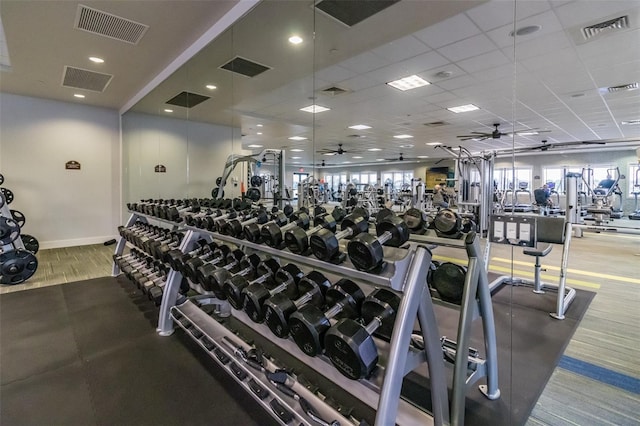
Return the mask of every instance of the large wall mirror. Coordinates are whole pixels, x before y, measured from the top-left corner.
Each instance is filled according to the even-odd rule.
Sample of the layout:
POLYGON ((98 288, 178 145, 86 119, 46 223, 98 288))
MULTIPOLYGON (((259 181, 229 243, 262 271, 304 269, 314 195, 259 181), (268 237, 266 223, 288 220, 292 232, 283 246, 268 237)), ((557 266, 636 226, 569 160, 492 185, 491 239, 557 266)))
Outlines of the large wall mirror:
MULTIPOLYGON (((263 0, 123 115, 124 203, 146 198, 209 197, 227 162, 246 155, 258 156, 250 166, 239 166, 229 175, 224 189, 226 198, 238 197, 250 187, 250 173, 263 177, 261 190, 267 201, 276 193, 292 204, 300 203, 299 183, 313 179, 323 190, 312 194, 319 203, 340 203, 349 184, 359 190, 369 186, 397 195, 407 190, 411 196, 413 182, 422 181, 427 194, 440 185, 462 211, 514 213, 515 204, 535 206, 535 191, 546 186, 555 207, 564 208, 570 184, 580 205, 592 204, 597 190, 606 190, 611 211, 633 212, 640 187, 638 140, 640 53, 638 46, 638 2, 629 1, 334 1, 328 0, 291 1, 263 0), (567 182, 568 172, 583 174, 579 181, 567 182), (279 160, 284 160, 285 174, 279 175, 279 160), (613 186, 602 186, 613 179, 613 186)), ((533 267, 523 267, 522 248, 504 245, 491 252, 492 272, 509 275, 533 275, 533 267)), ((482 415, 501 417, 506 423, 520 424, 522 409, 517 378, 496 404, 482 415)), ((500 354, 504 377, 513 377, 516 359, 509 349, 500 354)), ((512 316, 504 315, 507 345, 516 337, 512 316)), ((486 236, 489 223, 482 222, 480 231, 486 236)), ((507 292, 506 302, 510 307, 514 296, 507 292)), ((452 255, 444 250, 441 260, 452 255)))

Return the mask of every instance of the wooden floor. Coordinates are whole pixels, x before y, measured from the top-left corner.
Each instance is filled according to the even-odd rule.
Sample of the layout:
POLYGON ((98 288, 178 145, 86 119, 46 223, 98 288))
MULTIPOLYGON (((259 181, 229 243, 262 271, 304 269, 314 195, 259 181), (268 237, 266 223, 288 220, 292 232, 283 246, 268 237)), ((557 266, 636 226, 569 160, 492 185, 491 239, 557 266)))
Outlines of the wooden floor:
MULTIPOLYGON (((584 238, 572 238, 567 285, 596 292, 597 294, 565 352, 565 356, 586 362, 596 368, 602 367, 612 374, 619 373, 631 381, 631 389, 626 390, 605 380, 589 378, 584 372, 558 367, 546 387, 526 425, 640 425, 640 392, 638 388, 640 375, 640 236, 585 233, 584 238)), ((37 255, 40 265, 36 274, 26 283, 13 286, 0 286, 0 294, 110 275, 113 246, 96 245, 42 251, 37 255)), ((523 255, 521 249, 494 245, 491 249, 490 270, 530 279, 533 275, 533 258, 523 255)), ((558 245, 543 261, 543 281, 557 282, 562 248, 558 245)), ((459 256, 459 253, 436 249, 434 256, 459 256)))

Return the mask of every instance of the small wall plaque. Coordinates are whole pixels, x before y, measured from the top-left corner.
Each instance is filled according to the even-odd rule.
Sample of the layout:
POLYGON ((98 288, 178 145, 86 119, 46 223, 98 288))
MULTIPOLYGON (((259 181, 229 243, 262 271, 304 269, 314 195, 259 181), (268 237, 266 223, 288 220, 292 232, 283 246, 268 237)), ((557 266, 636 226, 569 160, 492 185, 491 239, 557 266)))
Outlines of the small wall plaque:
POLYGON ((81 169, 81 165, 79 162, 72 160, 65 163, 65 169, 68 170, 79 170, 81 169))
POLYGON ((154 167, 154 171, 157 173, 166 173, 166 167, 163 165, 159 164, 154 167))

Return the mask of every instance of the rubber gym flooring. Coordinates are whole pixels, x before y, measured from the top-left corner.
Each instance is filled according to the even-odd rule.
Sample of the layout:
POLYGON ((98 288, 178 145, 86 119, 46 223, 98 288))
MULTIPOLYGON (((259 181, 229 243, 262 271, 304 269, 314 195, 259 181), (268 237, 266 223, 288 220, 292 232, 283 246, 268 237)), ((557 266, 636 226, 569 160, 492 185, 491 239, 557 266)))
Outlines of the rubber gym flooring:
MULTIPOLYGON (((213 362, 180 331, 168 338, 156 335, 157 311, 125 278, 101 278, 62 285, 6 294, 0 298, 0 354, 1 358, 0 423, 4 425, 148 425, 206 424, 211 425, 262 425, 275 424, 269 416, 225 374, 217 371, 213 362)), ((548 305, 525 288, 505 287, 494 299, 499 352, 499 378, 502 397, 495 402, 486 401, 475 388, 468 391, 466 423, 476 425, 515 425, 524 424, 593 296, 590 292, 580 291, 565 320, 561 322, 550 319, 547 312, 548 305), (517 303, 509 304, 512 297, 517 303)), ((447 319, 451 311, 438 312, 442 333, 451 337, 455 336, 455 322, 447 319)), ((428 404, 428 394, 414 396, 428 404)), ((480 341, 471 342, 481 350, 480 341)))

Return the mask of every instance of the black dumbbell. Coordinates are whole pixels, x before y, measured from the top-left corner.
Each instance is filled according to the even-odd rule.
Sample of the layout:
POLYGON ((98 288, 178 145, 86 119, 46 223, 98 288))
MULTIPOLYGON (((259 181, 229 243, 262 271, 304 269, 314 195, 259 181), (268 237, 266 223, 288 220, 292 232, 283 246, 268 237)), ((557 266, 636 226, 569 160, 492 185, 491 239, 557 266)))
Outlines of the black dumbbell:
POLYGON ((196 256, 185 256, 178 262, 176 270, 180 272, 185 277, 195 283, 198 282, 198 272, 199 268, 212 261, 214 258, 216 262, 220 261, 219 257, 224 257, 232 250, 225 245, 219 245, 213 241, 205 247, 203 254, 196 256))
POLYGON ((297 311, 290 315, 288 324, 291 335, 298 346, 304 353, 310 356, 315 356, 322 352, 325 334, 330 327, 333 319, 356 317, 359 313, 361 304, 365 297, 363 292, 353 281, 343 278, 327 290, 325 297, 326 305, 330 308, 324 313, 317 306, 308 304, 303 306, 297 311))
POLYGON ((274 224, 280 227, 282 227, 288 223, 288 219, 286 215, 282 212, 277 211, 272 213, 272 219, 268 222, 261 226, 255 222, 244 227, 243 233, 246 240, 251 242, 258 243, 262 242, 261 235, 261 227, 268 224, 274 224))
POLYGON ((345 256, 341 256, 339 250, 339 242, 341 239, 350 238, 364 232, 368 232, 369 225, 368 220, 368 215, 363 215, 363 210, 355 209, 352 213, 344 218, 341 224, 341 231, 335 234, 327 229, 323 229, 310 236, 309 240, 309 244, 315 257, 325 261, 339 262, 343 260, 345 256))
POLYGON ((255 283, 248 286, 242 291, 243 309, 252 321, 259 323, 264 321, 264 315, 263 304, 268 298, 281 293, 290 298, 294 298, 298 296, 298 289, 297 285, 304 274, 296 265, 290 263, 278 269, 275 275, 273 283, 266 282, 261 284, 255 283))
POLYGON ((424 233, 427 228, 427 224, 426 217, 425 213, 420 210, 416 208, 410 208, 404 213, 403 218, 409 229, 412 233, 424 233))
POLYGON ((326 354, 331 360, 335 367, 345 376, 352 379, 360 379, 368 377, 377 364, 378 358, 378 352, 376 344, 373 338, 373 333, 377 331, 384 337, 389 338, 393 329, 395 317, 401 300, 398 295, 387 289, 378 288, 367 297, 362 305, 361 316, 366 326, 352 319, 345 318, 339 321, 327 331, 324 341, 326 354))
MULTIPOLYGON (((226 245, 220 245, 217 249, 211 252, 207 257, 197 260, 189 260, 185 263, 185 267, 191 269, 195 268, 195 282, 199 283, 203 288, 208 287, 207 277, 219 267, 226 263, 230 259, 235 260, 235 257, 229 256, 232 252, 231 248, 226 245), (199 264, 201 260, 203 263, 199 264)), ((236 251, 236 256, 241 256, 244 254, 240 251, 236 251)))
POLYGON ((253 284, 265 284, 268 280, 270 282, 280 267, 279 263, 276 259, 272 258, 260 263, 256 269, 256 272, 251 281, 245 276, 235 275, 223 283, 223 290, 230 304, 233 308, 238 310, 242 309, 243 303, 243 290, 247 287, 253 284))
POLYGON ((162 287, 165 285, 168 272, 165 268, 159 267, 155 273, 151 275, 146 277, 138 283, 140 288, 144 294, 148 295, 151 288, 156 287, 162 287))
POLYGON ((325 214, 314 217, 314 227, 306 231, 300 227, 296 226, 288 230, 284 233, 284 238, 286 246, 292 253, 301 254, 305 254, 309 248, 309 237, 322 229, 326 229, 332 232, 336 231, 337 222, 344 220, 344 212, 341 208, 337 208, 330 214, 325 214))
POLYGON ((228 258, 228 263, 223 266, 218 268, 212 273, 207 276, 206 280, 209 291, 213 291, 216 296, 220 299, 227 298, 222 289, 224 282, 236 274, 246 275, 254 271, 260 263, 268 258, 266 254, 262 253, 254 253, 250 255, 245 255, 243 252, 241 257, 238 250, 235 250, 228 258))
POLYGON ((328 279, 321 273, 317 271, 312 271, 300 280, 298 284, 298 291, 300 295, 295 301, 281 293, 277 294, 265 301, 264 306, 264 310, 265 322, 274 334, 279 337, 283 338, 289 335, 289 330, 288 321, 290 316, 303 305, 310 304, 320 307, 324 304, 324 296, 327 290, 331 285, 328 279))
MULTIPOLYGON (((195 247, 192 251, 185 253, 178 249, 172 249, 165 253, 162 260, 167 263, 175 270, 179 271, 184 262, 190 258, 200 255, 202 251, 208 247, 208 242, 204 239, 200 239, 195 242, 195 247)), ((216 243, 211 243, 215 245, 211 249, 213 250, 218 247, 216 243)))
POLYGON ((261 228, 261 238, 269 247, 281 247, 283 242, 283 233, 296 226, 306 229, 308 228, 310 220, 308 213, 300 209, 298 212, 294 213, 289 217, 290 221, 287 225, 280 227, 274 223, 265 225, 261 228))
POLYGON ((152 255, 158 259, 164 259, 167 252, 171 250, 179 247, 184 237, 184 233, 177 231, 172 231, 167 234, 167 237, 160 241, 157 240, 153 241, 148 241, 146 246, 147 248, 147 252, 152 255))
POLYGON ((387 217, 376 225, 376 231, 377 237, 367 233, 362 233, 354 238, 348 243, 347 250, 351 261, 358 270, 370 272, 375 271, 380 271, 384 266, 384 261, 383 245, 388 245, 394 247, 398 247, 407 242, 411 233, 404 220, 395 215, 387 217))
POLYGON ((227 223, 226 231, 225 233, 236 238, 243 238, 243 229, 247 226, 253 224, 263 224, 267 222, 269 218, 268 213, 264 210, 258 210, 251 218, 241 222, 238 218, 231 220, 227 223))

